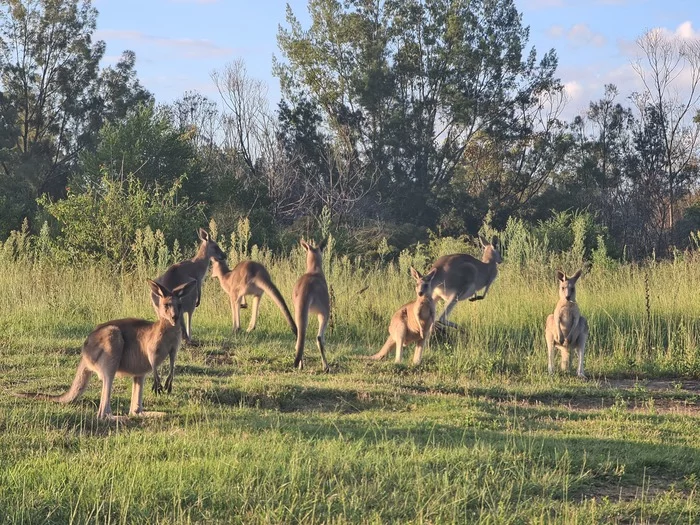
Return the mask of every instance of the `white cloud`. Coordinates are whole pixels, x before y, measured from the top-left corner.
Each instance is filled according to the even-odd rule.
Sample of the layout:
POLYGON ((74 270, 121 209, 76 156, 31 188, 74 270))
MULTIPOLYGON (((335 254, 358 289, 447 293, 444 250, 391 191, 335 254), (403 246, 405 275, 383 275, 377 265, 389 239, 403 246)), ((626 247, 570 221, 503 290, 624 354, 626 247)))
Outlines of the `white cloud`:
POLYGON ((548 35, 554 38, 560 38, 565 35, 564 34, 564 30, 565 31, 563 27, 559 25, 553 25, 547 31, 548 35))
POLYGON ((554 38, 565 38, 573 45, 577 47, 589 46, 600 47, 604 46, 608 41, 602 33, 595 32, 586 24, 580 23, 572 26, 567 30, 563 27, 559 25, 553 25, 548 30, 548 34, 554 38))
POLYGON ((685 21, 676 28, 675 35, 685 39, 698 38, 700 37, 700 33, 694 30, 691 21, 685 21))
POLYGON ((128 30, 108 30, 98 30, 95 34, 96 38, 106 40, 121 40, 152 44, 163 48, 175 50, 182 54, 183 58, 204 58, 216 56, 227 56, 232 54, 233 50, 229 48, 221 46, 209 40, 201 39, 160 37, 143 33, 138 31, 128 30))
POLYGON ((592 45, 596 47, 602 47, 606 42, 605 36, 600 33, 593 32, 587 24, 576 24, 567 32, 567 37, 574 45, 581 46, 592 45))

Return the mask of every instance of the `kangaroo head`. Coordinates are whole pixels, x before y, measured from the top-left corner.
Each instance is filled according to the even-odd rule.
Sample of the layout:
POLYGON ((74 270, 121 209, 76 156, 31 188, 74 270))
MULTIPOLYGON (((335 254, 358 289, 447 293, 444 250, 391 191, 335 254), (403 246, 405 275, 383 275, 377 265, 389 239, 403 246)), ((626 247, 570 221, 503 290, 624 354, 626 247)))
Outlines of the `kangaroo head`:
POLYGON ((149 285, 153 293, 159 297, 158 304, 158 314, 159 318, 164 320, 172 326, 176 326, 181 316, 181 299, 193 290, 198 282, 194 279, 175 288, 171 291, 162 285, 148 278, 149 285))
POLYGON ((438 269, 434 268, 431 271, 424 275, 421 275, 415 268, 411 267, 410 269, 412 277, 413 277, 416 283, 415 291, 418 297, 432 297, 432 292, 433 286, 432 281, 438 269))
POLYGON ((201 243, 199 251, 199 255, 203 256, 207 259, 224 261, 226 259, 226 255, 205 229, 200 228, 198 233, 201 243))
POLYGON ((303 239, 299 242, 306 251, 306 265, 307 271, 313 270, 318 271, 322 271, 322 254, 327 244, 328 239, 326 238, 317 245, 307 243, 303 239))
POLYGON ((491 242, 489 242, 479 234, 479 238, 483 251, 482 262, 488 263, 493 261, 498 264, 502 263, 502 258, 498 246, 499 242, 497 237, 493 235, 491 242))
POLYGON ((581 275, 582 271, 580 268, 577 272, 568 278, 562 270, 557 270, 556 275, 559 285, 559 297, 567 301, 576 302, 576 291, 575 286, 577 281, 581 275))
POLYGON ((211 259, 212 263, 211 278, 217 278, 221 280, 224 274, 228 272, 229 270, 228 266, 226 265, 225 261, 214 258, 211 259))

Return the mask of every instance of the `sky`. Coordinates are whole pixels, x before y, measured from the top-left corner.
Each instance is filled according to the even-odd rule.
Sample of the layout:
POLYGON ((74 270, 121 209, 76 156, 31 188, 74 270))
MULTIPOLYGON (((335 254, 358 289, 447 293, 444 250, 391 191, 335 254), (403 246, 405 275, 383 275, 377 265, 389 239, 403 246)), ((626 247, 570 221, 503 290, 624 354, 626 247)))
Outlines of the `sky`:
MULTIPOLYGON (((239 58, 244 60, 250 76, 266 82, 270 104, 275 106, 280 97, 279 82, 271 73, 273 55, 280 56, 276 40, 279 25, 285 22, 286 1, 277 0, 92 0, 99 13, 96 37, 107 43, 105 66, 115 62, 124 49, 136 52, 138 76, 146 88, 154 94, 158 102, 170 103, 189 90, 196 90, 218 102, 219 96, 211 77, 212 71, 222 71, 227 64, 239 58)), ((686 37, 700 37, 700 0, 515 0, 525 25, 530 27, 530 46, 534 46, 540 55, 554 47, 559 58, 558 75, 566 89, 568 100, 564 116, 570 118, 585 111, 589 102, 602 96, 605 84, 614 83, 620 90, 620 101, 642 85, 631 64, 638 52, 635 40, 647 30, 657 28, 686 37)), ((289 5, 303 24, 308 21, 307 0, 289 0, 289 5)))

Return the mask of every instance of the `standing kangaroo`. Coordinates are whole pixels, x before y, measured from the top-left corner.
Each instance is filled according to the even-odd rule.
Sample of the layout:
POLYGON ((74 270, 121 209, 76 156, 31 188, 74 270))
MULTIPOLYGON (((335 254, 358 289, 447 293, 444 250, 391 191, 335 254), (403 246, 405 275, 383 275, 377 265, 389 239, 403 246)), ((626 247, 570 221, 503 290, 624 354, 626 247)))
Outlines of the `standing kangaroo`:
POLYGON ((324 372, 330 372, 330 368, 327 362, 325 354, 325 331, 330 315, 330 301, 327 283, 322 268, 322 253, 327 243, 326 238, 317 246, 310 245, 301 239, 301 244, 306 251, 306 273, 301 276, 296 283, 293 292, 293 302, 295 310, 295 321, 297 329, 296 352, 294 366, 303 369, 303 353, 309 313, 317 314, 319 325, 317 339, 317 345, 321 354, 322 364, 324 372))
POLYGON ((427 347, 436 316, 435 303, 432 295, 434 277, 438 270, 433 269, 425 275, 422 275, 411 266, 411 273, 416 283, 416 300, 406 304, 396 311, 391 320, 389 327, 389 336, 386 342, 379 352, 370 357, 376 360, 383 359, 390 351, 392 347, 396 347, 395 363, 401 363, 403 345, 415 342, 416 346, 413 359, 414 366, 420 364, 423 350, 427 347))
MULTIPOLYGON (((182 298, 182 310, 183 314, 187 313, 187 321, 180 323, 186 343, 191 343, 191 323, 194 310, 200 303, 202 282, 206 274, 210 259, 219 260, 225 260, 226 256, 217 244, 204 229, 200 228, 199 233, 201 243, 195 257, 173 264, 160 276, 155 279, 156 282, 171 290, 193 279, 197 282, 196 293, 182 298)), ((154 307, 158 313, 158 295, 152 292, 151 298, 154 307)))
POLYGON ((225 261, 212 259, 212 278, 218 278, 221 286, 229 296, 232 310, 233 330, 237 332, 240 328, 240 315, 241 301, 245 299, 245 295, 253 295, 251 318, 246 332, 250 332, 255 329, 260 299, 264 293, 270 296, 282 312, 293 333, 297 336, 297 329, 291 314, 280 292, 272 282, 269 273, 262 264, 249 260, 238 263, 233 270, 229 269, 225 261))
POLYGON ((548 370, 551 375, 554 371, 554 356, 555 348, 559 348, 561 352, 561 371, 568 371, 570 366, 570 348, 576 349, 578 353, 578 376, 584 378, 584 362, 585 346, 589 333, 587 319, 581 315, 576 300, 576 292, 575 285, 583 271, 579 270, 572 276, 567 278, 564 272, 557 270, 556 276, 559 283, 559 300, 553 313, 547 317, 545 335, 548 351, 548 370))
POLYGON ((112 417, 110 399, 115 376, 128 376, 133 378, 132 393, 129 415, 143 414, 142 400, 145 375, 152 371, 154 376, 153 391, 158 394, 172 391, 175 358, 181 342, 181 329, 178 325, 181 317, 181 299, 191 293, 198 283, 194 280, 179 286, 171 291, 155 281, 148 279, 151 290, 159 299, 157 310, 159 319, 155 322, 131 318, 115 320, 98 325, 88 336, 82 347, 81 358, 73 383, 67 392, 62 395, 31 394, 21 393, 20 397, 48 400, 63 403, 69 403, 79 398, 87 387, 90 378, 95 372, 103 383, 98 415, 99 419, 112 417), (169 356, 170 370, 163 387, 157 368, 169 356))
POLYGON ((433 265, 431 269, 436 271, 433 281, 433 298, 445 301, 445 308, 438 323, 455 328, 456 324, 446 319, 459 301, 466 299, 473 301, 484 299, 490 287, 497 275, 497 265, 503 261, 499 251, 496 247, 497 240, 495 236, 489 244, 480 235, 479 239, 483 248, 483 255, 481 261, 467 254, 453 254, 440 257, 433 265), (477 291, 484 289, 481 296, 477 295, 477 291))

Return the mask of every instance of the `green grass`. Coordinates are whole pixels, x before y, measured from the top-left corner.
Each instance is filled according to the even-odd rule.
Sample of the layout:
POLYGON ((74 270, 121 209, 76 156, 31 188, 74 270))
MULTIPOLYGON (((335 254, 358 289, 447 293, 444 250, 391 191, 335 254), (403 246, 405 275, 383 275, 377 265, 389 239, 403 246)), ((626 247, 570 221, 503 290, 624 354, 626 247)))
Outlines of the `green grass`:
MULTIPOLYGON (((12 391, 62 392, 71 383, 83 339, 98 322, 125 316, 153 317, 144 276, 114 276, 105 271, 38 268, 29 276, 18 263, 5 265, 0 280, 0 436, 0 521, 4 523, 190 523, 412 523, 699 523, 700 443, 698 439, 700 376, 700 267, 690 262, 666 263, 643 269, 631 266, 583 276, 578 287, 579 304, 592 329, 585 363, 589 380, 547 375, 543 326, 557 299, 551 272, 504 266, 485 301, 459 304, 452 316, 461 329, 433 342, 421 367, 371 362, 364 358, 382 346, 392 311, 413 297, 410 278, 395 269, 355 270, 347 261, 334 264, 327 273, 334 294, 334 318, 326 343, 332 374, 320 374, 320 358, 313 342, 315 320, 307 342, 305 371, 292 370, 294 340, 273 302, 263 299, 257 331, 232 335, 228 300, 215 282, 208 279, 193 324, 197 346, 180 349, 173 395, 153 396, 149 377, 144 402, 146 410, 165 412, 166 416, 103 422, 96 419, 100 383, 95 379, 80 402, 67 406, 14 398, 12 391), (644 276, 648 275, 650 309, 646 308, 644 276)), ((266 261, 283 296, 289 297, 304 260, 266 261)), ((117 379, 111 408, 122 415, 129 410, 130 381, 117 379)))

